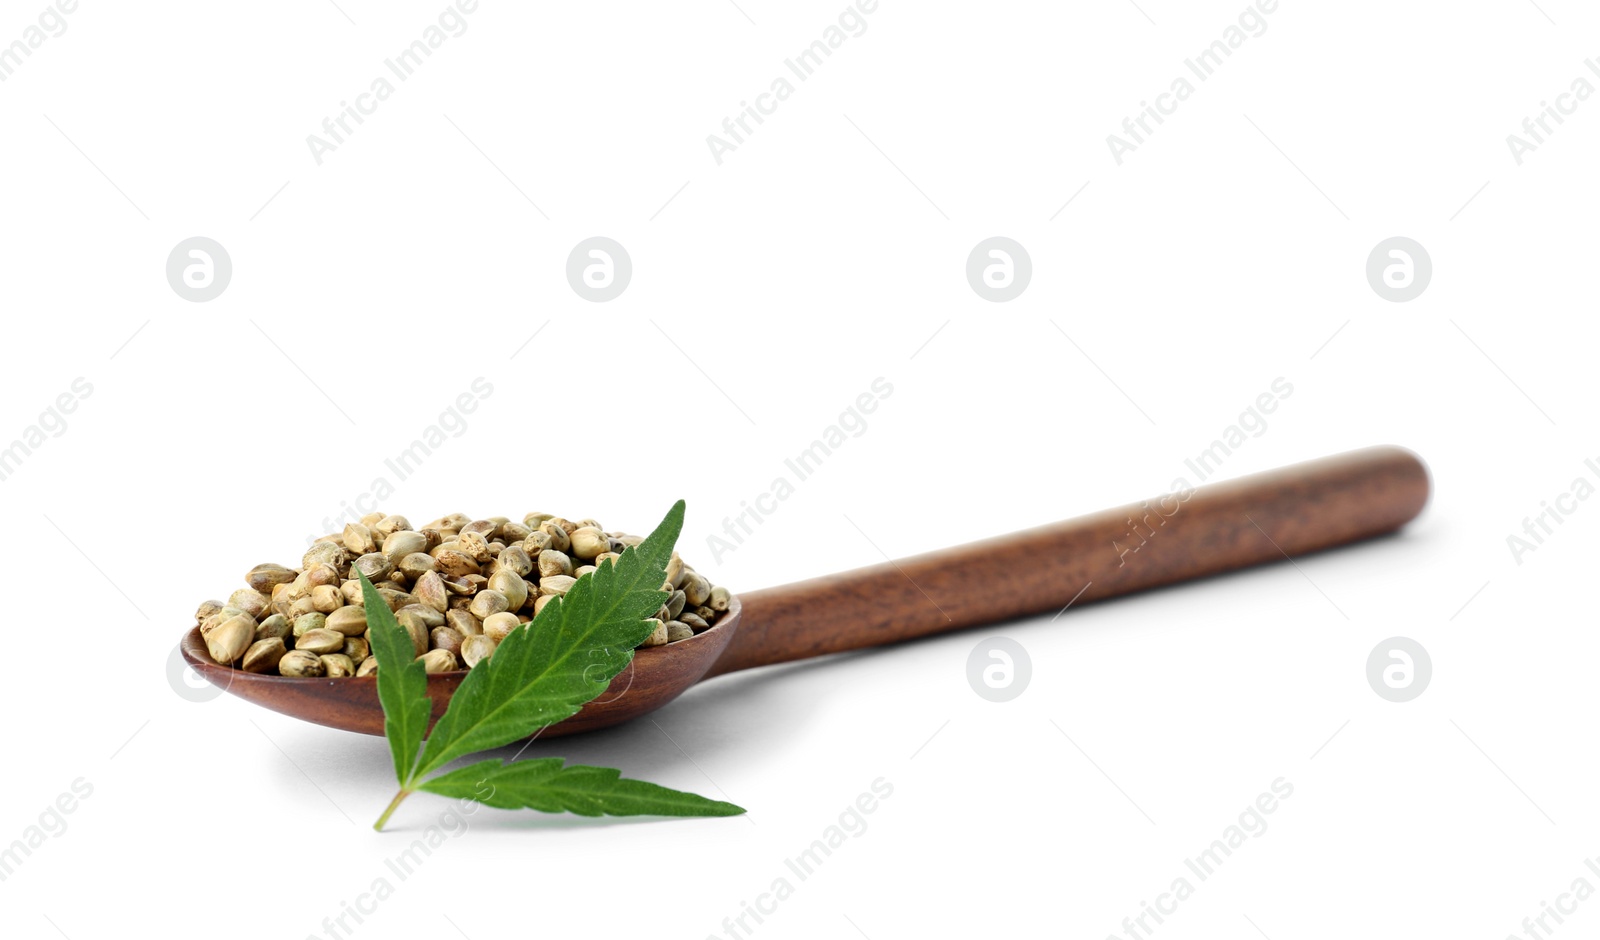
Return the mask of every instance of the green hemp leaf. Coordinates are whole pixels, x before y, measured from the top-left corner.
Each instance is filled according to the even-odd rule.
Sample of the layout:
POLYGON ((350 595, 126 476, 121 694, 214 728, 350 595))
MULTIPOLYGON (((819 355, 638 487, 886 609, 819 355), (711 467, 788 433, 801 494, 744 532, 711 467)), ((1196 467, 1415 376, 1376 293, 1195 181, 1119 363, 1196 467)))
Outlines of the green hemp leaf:
POLYGON ((373 828, 381 830, 399 803, 416 790, 475 800, 491 806, 588 815, 728 816, 745 812, 735 805, 623 777, 614 769, 564 765, 560 757, 514 761, 484 760, 439 774, 446 765, 469 754, 510 744, 571 716, 606 690, 611 679, 630 664, 634 649, 651 634, 650 619, 668 596, 660 590, 683 521, 685 505, 680 499, 645 541, 583 577, 563 596, 547 604, 532 621, 510 632, 491 656, 470 670, 424 743, 423 738, 430 710, 424 671, 408 635, 364 576, 362 582, 372 651, 378 661, 378 690, 400 789, 373 828))

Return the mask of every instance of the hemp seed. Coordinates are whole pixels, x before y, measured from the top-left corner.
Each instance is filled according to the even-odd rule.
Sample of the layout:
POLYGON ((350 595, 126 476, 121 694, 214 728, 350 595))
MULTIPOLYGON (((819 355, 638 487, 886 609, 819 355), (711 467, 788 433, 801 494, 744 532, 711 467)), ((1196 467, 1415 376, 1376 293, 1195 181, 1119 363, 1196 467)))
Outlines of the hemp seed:
MULTIPOLYGON (((475 519, 459 513, 441 516, 418 531, 404 516, 372 512, 313 542, 303 554, 298 569, 267 562, 251 568, 227 601, 205 600, 194 611, 201 635, 214 661, 257 674, 303 677, 372 676, 376 671, 361 577, 364 573, 410 639, 414 654, 431 674, 469 668, 491 657, 498 644, 607 563, 616 564, 626 550, 639 546, 642 537, 605 529, 595 518, 569 519, 544 512, 527 513, 520 523, 501 515, 475 519)), ((731 608, 732 593, 698 573, 674 551, 664 574, 662 603, 640 648, 685 641, 713 626, 731 608)))

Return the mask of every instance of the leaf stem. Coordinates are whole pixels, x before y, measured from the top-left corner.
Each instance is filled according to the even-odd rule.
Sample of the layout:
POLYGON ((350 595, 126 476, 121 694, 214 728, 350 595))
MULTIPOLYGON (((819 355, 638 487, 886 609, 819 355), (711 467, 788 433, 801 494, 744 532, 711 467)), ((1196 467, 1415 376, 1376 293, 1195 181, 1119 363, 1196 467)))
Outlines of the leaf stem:
POLYGON ((401 788, 394 797, 374 825, 375 830, 382 831, 388 820, 403 800, 413 792, 409 789, 401 788))

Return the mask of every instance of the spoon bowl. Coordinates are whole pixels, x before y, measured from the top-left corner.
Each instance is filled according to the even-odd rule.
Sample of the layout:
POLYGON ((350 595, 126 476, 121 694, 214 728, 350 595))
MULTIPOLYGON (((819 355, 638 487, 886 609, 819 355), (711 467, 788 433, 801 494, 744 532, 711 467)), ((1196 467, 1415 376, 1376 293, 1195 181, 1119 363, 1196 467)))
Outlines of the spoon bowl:
MULTIPOLYGON (((704 677, 721 655, 737 628, 742 609, 736 596, 723 616, 707 631, 666 645, 636 650, 630 665, 614 677, 604 694, 584 705, 576 715, 538 731, 537 737, 550 737, 601 729, 661 708, 704 677)), ((308 678, 249 673, 216 662, 210 657, 197 625, 184 636, 180 645, 183 658, 201 676, 224 691, 280 713, 332 728, 382 736, 385 716, 378 696, 376 677, 308 678)), ((453 693, 469 673, 466 669, 427 676, 427 691, 432 703, 430 726, 442 716, 453 693)))

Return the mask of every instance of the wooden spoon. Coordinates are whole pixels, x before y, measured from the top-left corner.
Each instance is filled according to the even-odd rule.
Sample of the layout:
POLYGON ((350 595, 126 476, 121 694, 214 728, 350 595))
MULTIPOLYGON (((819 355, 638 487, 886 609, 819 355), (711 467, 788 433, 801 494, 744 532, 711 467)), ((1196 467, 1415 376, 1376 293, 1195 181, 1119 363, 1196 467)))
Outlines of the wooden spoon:
MULTIPOLYGON (((715 627, 689 639, 637 651, 631 665, 575 716, 541 731, 540 738, 605 728, 658 709, 702 679, 740 670, 886 644, 1031 615, 1312 552, 1394 531, 1420 513, 1430 493, 1426 468, 1416 455, 1399 447, 1374 447, 1311 461, 1076 519, 901 560, 737 596, 715 627)), ((229 692, 276 711, 335 728, 381 736, 384 722, 374 678, 293 678, 246 673, 211 661, 197 626, 181 640, 182 656, 207 680, 229 692)), ((467 671, 428 676, 435 721, 467 671)))

